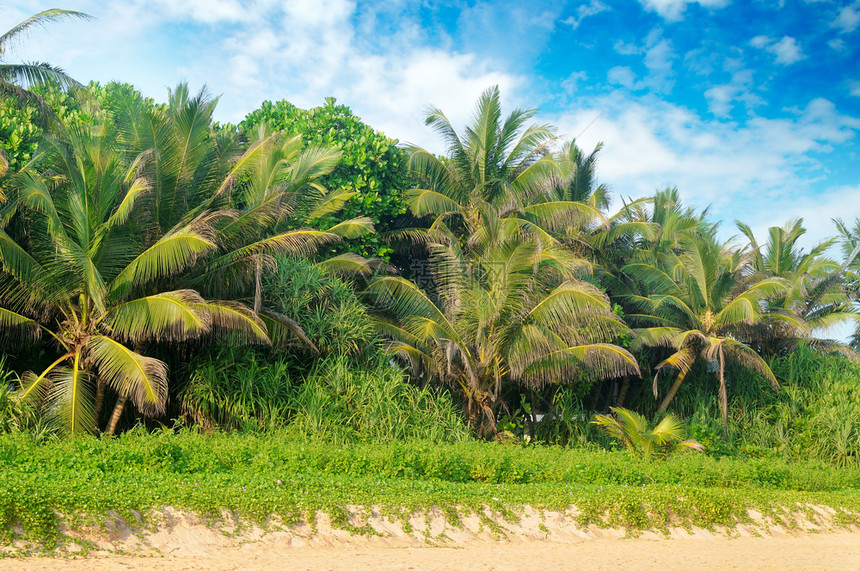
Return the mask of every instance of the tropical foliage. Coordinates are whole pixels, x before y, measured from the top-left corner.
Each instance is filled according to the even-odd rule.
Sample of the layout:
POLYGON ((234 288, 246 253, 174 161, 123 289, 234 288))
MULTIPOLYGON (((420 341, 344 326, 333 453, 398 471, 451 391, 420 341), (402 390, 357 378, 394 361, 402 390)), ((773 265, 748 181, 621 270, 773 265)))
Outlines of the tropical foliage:
MULTIPOLYGON (((685 205, 674 187, 634 200, 600 182, 597 166, 602 144, 585 151, 574 141, 558 141, 551 125, 534 123, 535 110, 519 109, 503 115, 499 88, 490 88, 479 98, 472 119, 459 133, 440 108, 430 108, 425 121, 443 141, 443 155, 385 137, 332 98, 313 110, 267 101, 237 126, 214 123, 217 99, 179 84, 160 105, 126 84, 91 84, 79 91, 56 67, 3 66, 4 91, 19 95, 0 99, 0 144, 5 149, 0 238, 0 312, 5 352, 21 378, 11 376, 17 417, 56 422, 66 432, 110 432, 135 416, 174 418, 212 428, 267 430, 280 426, 338 441, 362 440, 365 433, 415 436, 422 431, 386 421, 385 404, 436 410, 441 416, 405 415, 410 422, 448 424, 458 406, 477 436, 496 435, 500 418, 505 430, 567 443, 599 440, 591 415, 630 403, 642 414, 673 412, 699 417, 716 407, 724 439, 746 411, 731 404, 752 397, 768 403, 763 387, 781 387, 771 364, 806 349, 858 359, 848 345, 821 337, 857 318, 859 231, 838 221, 840 237, 804 250, 802 220, 770 229, 764 242, 740 222, 741 238, 728 242, 706 212, 685 205), (366 407, 366 421, 346 413, 366 407), (51 125, 40 119, 49 106, 51 125), (689 407, 693 393, 701 406, 689 407)), ((0 48, 34 25, 84 14, 47 10, 0 38, 0 48)), ((627 424, 645 427, 644 418, 629 416, 627 424)))
MULTIPOLYGON (((306 110, 300 109, 286 101, 264 102, 260 108, 248 114, 237 128, 246 133, 253 133, 260 125, 265 124, 276 130, 301 134, 301 145, 336 148, 343 156, 331 172, 321 177, 320 184, 343 198, 343 207, 340 213, 329 213, 329 219, 321 222, 323 227, 360 216, 369 218, 381 232, 394 228, 397 220, 408 212, 401 193, 410 185, 405 171, 406 153, 397 146, 397 141, 389 138, 365 124, 346 106, 336 104, 335 98, 327 98, 324 105, 306 110)), ((365 256, 373 256, 387 259, 391 251, 391 247, 374 235, 365 235, 352 242, 349 250, 365 256)))
POLYGON ((658 423, 654 426, 650 427, 647 419, 635 412, 624 408, 616 407, 610 407, 615 416, 597 414, 592 422, 598 425, 611 437, 620 441, 635 456, 640 455, 645 458, 649 458, 654 454, 664 456, 673 451, 688 450, 704 451, 704 446, 692 439, 683 440, 684 429, 680 421, 671 414, 667 415, 658 423))
POLYGON ((367 287, 368 298, 388 316, 380 315, 380 328, 393 339, 393 350, 410 363, 416 373, 462 388, 470 421, 476 427, 480 416, 487 422, 478 430, 495 432, 495 418, 501 392, 508 385, 534 386, 639 372, 636 361, 627 351, 611 343, 627 329, 611 310, 608 298, 595 286, 582 279, 590 265, 573 254, 551 232, 564 220, 580 215, 579 202, 548 199, 546 191, 559 165, 542 151, 553 138, 547 126, 526 125, 534 111, 517 110, 502 121, 498 89, 490 89, 478 101, 474 121, 460 138, 440 110, 433 109, 426 119, 444 138, 453 156, 444 161, 420 148, 411 148, 410 167, 423 186, 406 193, 410 208, 415 217, 431 217, 429 228, 411 231, 411 237, 427 245, 435 292, 430 295, 402 277, 379 277, 367 287))

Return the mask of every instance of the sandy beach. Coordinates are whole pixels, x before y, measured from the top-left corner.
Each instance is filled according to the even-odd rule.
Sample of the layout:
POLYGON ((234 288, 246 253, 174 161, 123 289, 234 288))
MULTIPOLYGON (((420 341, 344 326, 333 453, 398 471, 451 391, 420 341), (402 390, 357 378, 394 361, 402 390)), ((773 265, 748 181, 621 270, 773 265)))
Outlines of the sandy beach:
POLYGON ((731 529, 671 529, 660 533, 648 531, 631 538, 624 530, 576 526, 571 513, 543 512, 526 508, 516 524, 499 520, 488 528, 486 519, 477 515, 463 518, 459 525, 450 525, 440 513, 421 514, 410 519, 411 531, 405 532, 401 523, 376 515, 357 523, 370 525, 377 533, 362 536, 333 528, 325 514, 318 514, 316 524, 262 530, 253 526, 212 528, 187 515, 167 510, 161 524, 146 532, 131 529, 121 522, 112 522, 97 532, 84 530, 68 533, 69 537, 90 542, 86 555, 75 555, 76 543, 69 544, 64 558, 34 556, 0 560, 0 569, 44 571, 161 570, 241 570, 306 569, 345 570, 454 569, 507 570, 556 569, 610 570, 622 568, 648 570, 720 569, 833 569, 860 570, 860 529, 832 527, 824 512, 816 521, 798 520, 788 528, 781 525, 743 524, 731 529))
POLYGON ((663 539, 642 538, 581 540, 577 542, 533 541, 505 542, 476 542, 465 545, 446 547, 407 547, 368 545, 314 546, 296 547, 266 542, 238 547, 213 548, 196 555, 132 556, 93 556, 82 559, 32 558, 0 561, 0 569, 44 571, 52 570, 93 571, 122 569, 133 570, 225 570, 326 569, 334 570, 371 569, 379 570, 420 569, 436 570, 453 569, 507 570, 558 569, 606 570, 619 568, 649 570, 738 569, 786 570, 791 569, 860 569, 860 533, 835 532, 828 533, 762 537, 663 539))

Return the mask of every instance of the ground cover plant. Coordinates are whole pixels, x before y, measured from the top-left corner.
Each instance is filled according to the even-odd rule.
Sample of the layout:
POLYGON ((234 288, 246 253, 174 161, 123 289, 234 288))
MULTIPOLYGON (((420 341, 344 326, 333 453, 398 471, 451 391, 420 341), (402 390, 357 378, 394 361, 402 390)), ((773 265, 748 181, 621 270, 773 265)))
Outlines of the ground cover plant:
POLYGON ((0 497, 6 541, 17 538, 12 525, 21 524, 23 537, 50 546, 57 538, 58 514, 79 525, 97 522, 111 509, 132 521, 166 505, 217 518, 226 509, 245 519, 261 522, 273 514, 293 523, 320 509, 334 513, 352 506, 374 507, 400 514, 437 507, 450 514, 486 506, 505 511, 522 505, 563 510, 572 505, 580 509, 580 522, 642 529, 670 525, 732 525, 747 518, 745 510, 750 507, 778 515, 800 503, 822 505, 842 510, 841 523, 855 522, 860 505, 860 475, 856 470, 829 467, 820 463, 761 460, 714 459, 703 455, 681 455, 662 462, 642 462, 623 452, 507 447, 478 442, 443 445, 424 441, 343 446, 304 442, 281 432, 263 436, 162 431, 153 435, 135 429, 112 441, 83 437, 37 444, 24 435, 7 435, 0 439, 0 497))

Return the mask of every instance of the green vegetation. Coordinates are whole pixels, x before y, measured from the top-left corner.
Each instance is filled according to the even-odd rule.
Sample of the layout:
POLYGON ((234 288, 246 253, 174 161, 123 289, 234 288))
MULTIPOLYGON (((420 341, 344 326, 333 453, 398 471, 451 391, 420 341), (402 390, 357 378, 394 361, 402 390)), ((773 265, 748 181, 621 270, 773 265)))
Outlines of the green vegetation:
MULTIPOLYGON (((307 110, 299 109, 287 101, 263 102, 260 108, 248 114, 238 127, 243 132, 252 132, 263 123, 273 129, 302 135, 302 144, 334 148, 342 153, 342 159, 332 172, 321 178, 320 183, 336 192, 348 193, 341 215, 332 217, 327 223, 331 224, 359 216, 369 217, 379 232, 391 231, 396 220, 407 212, 402 193, 410 184, 405 166, 407 161, 406 153, 397 146, 397 141, 389 138, 365 124, 346 106, 336 104, 335 98, 327 98, 324 105, 307 110)), ((350 244, 350 250, 359 254, 387 259, 392 250, 379 236, 367 235, 350 244)), ((225 129, 233 129, 229 124, 225 129)))
POLYGON ((652 428, 644 417, 632 411, 618 407, 611 407, 615 417, 597 414, 592 422, 598 425, 611 437, 622 442, 627 449, 635 456, 641 455, 649 459, 652 455, 665 456, 672 452, 687 449, 702 452, 705 448, 693 439, 683 440, 684 429, 680 421, 672 415, 667 415, 652 428))
POLYGON ((113 509, 130 521, 167 505, 219 519, 224 508, 241 517, 262 522, 274 514, 288 523, 302 519, 314 510, 343 511, 348 505, 377 506, 394 516, 439 505, 448 514, 487 506, 496 507, 530 505, 539 508, 562 509, 574 504, 581 510, 580 522, 642 529, 651 527, 732 525, 747 520, 745 508, 755 508, 778 517, 799 500, 846 510, 841 523, 856 523, 860 500, 860 476, 856 469, 841 469, 813 463, 788 463, 775 460, 741 461, 726 458, 717 460, 704 455, 682 455, 663 462, 638 462, 624 452, 609 453, 551 448, 522 449, 474 442, 444 445, 420 441, 384 444, 354 444, 346 447, 302 442, 280 432, 265 436, 131 431, 114 440, 76 438, 38 445, 27 438, 8 434, 0 440, 0 505, 4 505, 5 540, 14 538, 10 523, 21 523, 25 537, 45 542, 56 540, 59 512, 81 525, 113 509))
MULTIPOLYGON (((518 109, 503 116, 499 89, 490 87, 479 99, 472 121, 458 134, 440 109, 432 108, 426 120, 447 146, 442 156, 414 147, 400 147, 333 99, 306 111, 287 102, 265 103, 237 126, 214 123, 215 98, 180 83, 158 104, 125 83, 79 85, 49 65, 1 65, 0 73, 0 345, 0 534, 9 541, 17 524, 39 541, 55 539, 59 512, 74 518, 98 517, 111 508, 127 516, 169 505, 217 515, 224 508, 259 520, 276 513, 291 522, 321 508, 345 523, 346 505, 381 506, 395 513, 437 505, 447 514, 483 506, 579 507, 582 521, 641 528, 668 524, 707 525, 743 521, 749 506, 777 515, 798 502, 860 511, 860 357, 849 344, 820 338, 826 328, 856 320, 860 293, 860 222, 835 224, 839 236, 804 251, 802 219, 772 228, 763 242, 740 222, 741 237, 724 243, 706 212, 682 205, 679 190, 668 188, 610 209, 611 195, 597 177, 600 144, 590 153, 555 137, 552 125, 531 124, 536 110, 518 109), (704 449, 705 454, 673 454, 676 447, 704 449)), ((0 38, 0 44, 35 24, 84 14, 59 10, 40 13, 0 38)))

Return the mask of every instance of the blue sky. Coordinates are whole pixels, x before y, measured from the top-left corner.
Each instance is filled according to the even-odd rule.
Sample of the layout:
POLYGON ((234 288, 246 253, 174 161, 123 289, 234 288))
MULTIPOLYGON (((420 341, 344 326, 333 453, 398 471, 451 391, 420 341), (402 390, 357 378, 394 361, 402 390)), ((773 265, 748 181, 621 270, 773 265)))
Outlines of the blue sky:
MULTIPOLYGON (((236 122, 266 99, 287 99, 303 107, 318 105, 330 94, 354 109, 368 123, 399 139, 441 150, 431 131, 422 124, 426 104, 439 105, 457 125, 468 120, 475 99, 488 85, 500 84, 504 105, 540 108, 539 119, 557 125, 560 136, 576 138, 584 148, 603 140, 599 176, 619 196, 641 196, 667 185, 677 185, 686 200, 723 220, 727 237, 738 217, 762 234, 767 226, 803 216, 813 241, 833 233, 831 217, 860 217, 860 1, 794 0, 611 0, 524 2, 293 0, 289 1, 185 0, 67 0, 62 7, 90 13, 96 21, 55 24, 32 33, 7 60, 47 60, 60 65, 79 80, 124 80, 162 101, 167 88, 186 78, 194 90, 205 85, 221 98, 217 118, 236 122)), ((24 1, 0 5, 0 28, 5 30, 32 13, 55 6, 55 2, 24 1)))

